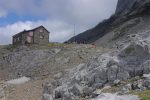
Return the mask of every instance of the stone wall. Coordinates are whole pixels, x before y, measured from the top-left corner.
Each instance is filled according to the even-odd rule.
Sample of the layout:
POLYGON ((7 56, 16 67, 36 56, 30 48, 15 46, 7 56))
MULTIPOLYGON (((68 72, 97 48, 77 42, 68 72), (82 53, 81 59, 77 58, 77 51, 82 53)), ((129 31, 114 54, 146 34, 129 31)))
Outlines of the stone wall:
POLYGON ((34 31, 34 44, 47 44, 49 41, 49 33, 42 27, 39 28, 34 31), (43 30, 43 32, 40 32, 40 30, 43 30))
POLYGON ((22 36, 22 44, 21 42, 22 45, 25 44, 27 39, 26 40, 27 34, 28 33, 23 33, 22 36))
POLYGON ((14 36, 13 39, 13 44, 16 45, 22 44, 22 38, 23 40, 22 34, 18 34, 14 36))

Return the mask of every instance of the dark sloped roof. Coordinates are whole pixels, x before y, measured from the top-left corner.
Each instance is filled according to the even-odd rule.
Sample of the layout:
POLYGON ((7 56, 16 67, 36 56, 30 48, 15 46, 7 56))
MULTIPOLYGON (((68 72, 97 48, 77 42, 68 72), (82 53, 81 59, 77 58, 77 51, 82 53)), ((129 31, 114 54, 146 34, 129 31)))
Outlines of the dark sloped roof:
POLYGON ((14 37, 20 34, 26 33, 27 32, 34 31, 39 28, 42 27, 49 33, 50 33, 45 27, 41 25, 41 26, 35 28, 30 30, 25 30, 21 32, 14 35, 12 36, 14 37))

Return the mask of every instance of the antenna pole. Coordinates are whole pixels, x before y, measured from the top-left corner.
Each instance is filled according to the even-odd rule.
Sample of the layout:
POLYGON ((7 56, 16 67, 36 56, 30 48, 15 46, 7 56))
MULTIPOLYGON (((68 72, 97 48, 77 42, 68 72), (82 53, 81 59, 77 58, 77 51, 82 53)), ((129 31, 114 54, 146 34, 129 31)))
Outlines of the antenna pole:
POLYGON ((74 44, 76 39, 75 37, 76 33, 75 35, 75 23, 74 26, 74 44))

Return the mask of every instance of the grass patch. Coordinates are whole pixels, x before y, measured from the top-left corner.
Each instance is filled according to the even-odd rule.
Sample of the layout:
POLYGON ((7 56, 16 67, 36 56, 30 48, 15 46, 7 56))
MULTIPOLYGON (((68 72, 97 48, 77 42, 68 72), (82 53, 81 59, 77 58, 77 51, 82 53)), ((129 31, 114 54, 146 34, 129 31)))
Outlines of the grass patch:
POLYGON ((147 91, 144 91, 136 93, 133 92, 132 94, 137 95, 139 96, 140 100, 150 100, 150 90, 145 90, 147 91))
POLYGON ((0 56, 13 51, 16 47, 17 46, 14 46, 10 44, 11 45, 6 45, 0 46, 0 56))
POLYGON ((70 47, 71 45, 71 44, 59 43, 48 43, 48 47, 70 47))
POLYGON ((6 49, 10 51, 12 51, 19 46, 15 45, 9 44, 11 45, 6 45, 5 48, 6 49))
POLYGON ((54 47, 61 46, 63 45, 60 43, 48 43, 49 48, 50 47, 54 47))

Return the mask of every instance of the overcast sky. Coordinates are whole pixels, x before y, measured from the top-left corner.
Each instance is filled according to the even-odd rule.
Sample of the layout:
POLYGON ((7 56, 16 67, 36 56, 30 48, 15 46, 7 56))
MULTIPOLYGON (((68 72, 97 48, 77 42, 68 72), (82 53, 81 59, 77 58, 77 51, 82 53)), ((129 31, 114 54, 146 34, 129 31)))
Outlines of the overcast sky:
POLYGON ((50 32, 50 41, 53 42, 63 42, 67 40, 71 37, 73 36, 74 24, 76 25, 76 34, 77 34, 95 26, 96 25, 101 21, 109 17, 114 13, 116 8, 117 2, 117 0, 0 0, 0 44, 7 44, 11 43, 12 40, 11 36, 21 31, 34 28, 40 25, 42 25, 46 27, 50 32))

